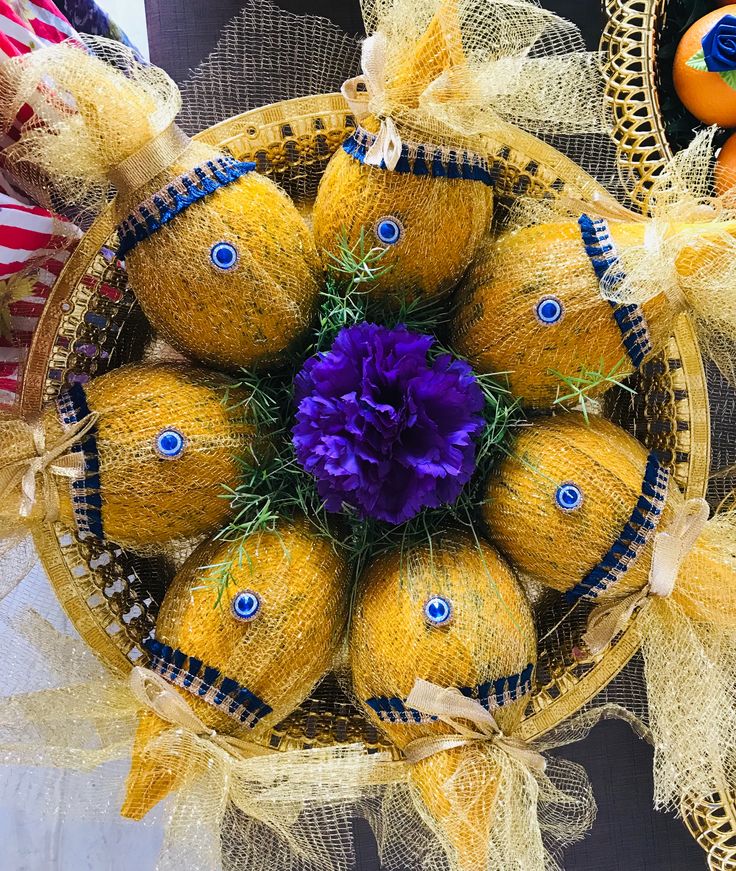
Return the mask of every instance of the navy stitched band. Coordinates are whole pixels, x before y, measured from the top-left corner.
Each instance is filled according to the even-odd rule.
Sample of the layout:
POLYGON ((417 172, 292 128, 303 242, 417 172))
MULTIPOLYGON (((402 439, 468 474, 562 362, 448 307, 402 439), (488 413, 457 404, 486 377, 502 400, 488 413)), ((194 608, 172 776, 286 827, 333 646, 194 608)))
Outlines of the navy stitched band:
POLYGON ((639 556, 655 531, 666 500, 669 477, 669 470, 662 466, 654 453, 650 453, 648 459, 642 485, 642 492, 634 508, 628 521, 612 546, 603 558, 574 588, 567 592, 566 596, 569 602, 574 602, 581 598, 594 599, 618 581, 639 556))
MULTIPOLYGON (((102 501, 100 489, 99 463, 96 438, 97 427, 93 425, 82 441, 73 445, 71 451, 82 452, 84 459, 84 468, 82 476, 73 480, 71 484, 72 492, 72 503, 76 524, 80 532, 91 534, 103 540, 102 501)), ((56 401, 59 418, 63 425, 71 425, 79 422, 90 414, 84 391, 80 384, 76 384, 59 394, 56 401)))
POLYGON ((221 157, 194 168, 154 194, 141 204, 119 224, 120 243, 117 256, 122 259, 140 242, 148 238, 190 206, 221 188, 234 182, 244 175, 255 170, 257 164, 250 162, 242 162, 230 157, 221 157))
MULTIPOLYGON (((607 222, 601 219, 593 219, 586 215, 581 215, 578 221, 586 251, 603 290, 614 287, 626 276, 619 270, 611 275, 609 271, 619 260, 607 222)), ((647 322, 641 306, 634 304, 619 304, 609 299, 615 319, 620 329, 624 346, 634 367, 638 368, 653 348, 650 338, 647 322)))
POLYGON ((143 647, 149 652, 151 659, 150 668, 170 683, 185 689, 221 711, 231 718, 252 728, 259 723, 261 719, 272 712, 272 708, 253 693, 236 681, 221 674, 220 670, 208 666, 199 659, 189 656, 180 650, 153 639, 149 638, 143 641, 143 647))
MULTIPOLYGON (((491 167, 483 156, 468 151, 444 148, 427 144, 403 143, 400 158, 393 172, 406 174, 478 181, 492 187, 496 183, 503 164, 497 160, 491 167)), ((366 154, 377 137, 360 126, 342 145, 344 152, 364 164, 366 154)), ((385 162, 381 161, 380 169, 386 169, 385 162)))
MULTIPOLYGON (((521 673, 496 679, 473 687, 459 687, 460 692, 466 697, 477 699, 489 713, 519 699, 531 692, 534 666, 530 662, 521 673)), ((367 704, 382 721, 411 723, 424 723, 436 721, 438 717, 425 714, 409 707, 398 697, 374 697, 367 700, 367 704)))

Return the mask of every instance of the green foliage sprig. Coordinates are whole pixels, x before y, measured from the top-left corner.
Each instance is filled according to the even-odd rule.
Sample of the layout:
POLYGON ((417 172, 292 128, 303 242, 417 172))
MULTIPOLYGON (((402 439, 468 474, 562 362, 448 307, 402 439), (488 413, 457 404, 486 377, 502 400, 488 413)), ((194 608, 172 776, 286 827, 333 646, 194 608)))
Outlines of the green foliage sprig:
POLYGON ((589 414, 595 407, 596 400, 589 394, 599 392, 601 387, 607 386, 617 386, 632 394, 636 394, 635 390, 623 382, 621 372, 626 362, 626 358, 622 357, 609 371, 605 371, 603 358, 596 369, 590 369, 586 366, 581 366, 576 376, 565 375, 552 368, 547 371, 556 378, 567 388, 567 392, 562 392, 560 388, 552 405, 561 407, 568 411, 571 406, 580 410, 586 422, 589 426, 589 414))
MULTIPOLYGON (((275 529, 278 519, 303 514, 311 522, 315 534, 324 536, 349 560, 356 578, 369 558, 398 547, 403 552, 416 544, 432 544, 432 538, 452 526, 471 526, 483 499, 483 484, 514 426, 522 419, 518 403, 513 401, 497 376, 475 375, 485 398, 486 425, 478 445, 476 471, 456 503, 425 511, 398 527, 370 518, 364 520, 348 509, 338 515, 326 512, 313 480, 297 463, 291 438, 294 411, 293 380, 306 358, 329 349, 341 329, 367 320, 393 327, 401 323, 413 331, 437 334, 449 319, 449 308, 444 300, 408 299, 402 297, 375 299, 369 292, 372 284, 392 268, 384 260, 387 249, 369 245, 363 232, 352 246, 343 236, 327 272, 314 331, 307 346, 282 373, 264 374, 243 371, 222 398, 231 407, 243 407, 243 412, 272 446, 268 460, 254 465, 250 456, 241 458, 242 475, 238 486, 222 493, 231 503, 233 517, 217 537, 240 544, 234 560, 210 566, 210 583, 216 587, 218 605, 232 581, 232 568, 248 561, 245 543, 252 534, 275 529), (247 397, 232 404, 234 397, 245 393, 247 397)), ((435 356, 454 352, 438 341, 429 353, 435 356)))

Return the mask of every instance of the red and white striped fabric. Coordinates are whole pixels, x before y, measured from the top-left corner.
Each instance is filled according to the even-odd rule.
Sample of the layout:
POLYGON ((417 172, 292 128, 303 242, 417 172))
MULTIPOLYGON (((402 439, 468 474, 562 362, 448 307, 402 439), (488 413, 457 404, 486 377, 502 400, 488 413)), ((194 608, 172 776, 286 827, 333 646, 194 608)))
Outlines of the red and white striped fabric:
MULTIPOLYGON (((0 283, 22 273, 31 273, 33 284, 31 294, 9 304, 11 337, 0 336, 0 408, 14 405, 18 396, 23 365, 46 300, 80 233, 73 225, 32 204, 28 197, 0 172, 0 283)), ((76 32, 51 0, 0 0, 0 61, 27 53, 44 45, 55 44, 77 36, 76 32)), ((19 127, 31 116, 33 109, 27 104, 21 109, 14 127, 4 133, 0 130, 0 151, 18 138, 19 127)))
POLYGON ((64 16, 50 0, 0 0, 0 57, 11 57, 28 52, 43 45, 55 44, 78 35, 64 16))
MULTIPOLYGON (((79 35, 51 0, 0 0, 0 63, 10 58, 25 54, 42 46, 56 44, 69 39, 77 39, 79 35)), ((33 115, 33 108, 27 104, 20 109, 13 128, 6 131, 0 130, 0 151, 18 139, 22 125, 33 115)), ((12 180, 9 176, 2 173, 2 163, 0 159, 0 193, 12 196, 24 203, 33 202, 12 180)))
POLYGON ((37 267, 47 259, 66 247, 82 234, 75 226, 39 207, 26 206, 7 196, 0 194, 0 280, 5 280, 20 272, 25 272, 37 267))
POLYGON ((12 406, 16 402, 24 362, 45 303, 54 284, 81 233, 74 225, 56 218, 41 208, 22 205, 9 197, 0 195, 0 283, 22 272, 32 274, 33 285, 31 294, 9 304, 11 337, 0 336, 0 406, 12 406))

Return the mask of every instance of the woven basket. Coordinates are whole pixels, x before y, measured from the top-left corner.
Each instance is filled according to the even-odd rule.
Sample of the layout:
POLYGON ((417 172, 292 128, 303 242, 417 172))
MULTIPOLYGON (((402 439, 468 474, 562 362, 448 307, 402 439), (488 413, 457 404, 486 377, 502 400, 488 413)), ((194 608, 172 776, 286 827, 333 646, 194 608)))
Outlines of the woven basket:
MULTIPOLYGON (((32 346, 22 393, 23 412, 33 413, 64 386, 140 358, 151 333, 127 284, 125 271, 115 257, 116 239, 111 213, 107 211, 89 230, 64 270, 47 305, 32 346)), ((140 644, 154 626, 156 612, 172 570, 165 560, 142 559, 111 544, 80 538, 59 523, 42 528, 36 535, 37 546, 60 601, 80 634, 108 666, 120 672, 146 660, 140 644)), ((624 393, 608 402, 607 413, 659 453, 688 497, 704 495, 708 473, 709 425, 705 375, 690 322, 683 317, 665 353, 636 377, 637 400, 624 393)), ((297 197, 306 214, 326 163, 355 124, 340 94, 328 94, 286 101, 244 113, 200 134, 198 138, 227 150, 239 159, 256 161, 257 168, 297 197)), ((583 609, 568 619, 562 597, 547 595, 538 605, 541 642, 537 686, 530 701, 521 736, 531 740, 558 726, 598 694, 637 651, 634 631, 626 630, 611 647, 593 659, 577 661, 572 652, 586 617, 583 609)), ((522 192, 585 198, 600 189, 594 180, 554 148, 521 131, 509 130, 503 139, 487 140, 488 152, 500 167, 497 196, 501 208, 522 192)), ((335 678, 329 676, 306 703, 273 731, 271 745, 282 749, 359 741, 371 746, 381 741, 373 728, 341 692, 335 678)))

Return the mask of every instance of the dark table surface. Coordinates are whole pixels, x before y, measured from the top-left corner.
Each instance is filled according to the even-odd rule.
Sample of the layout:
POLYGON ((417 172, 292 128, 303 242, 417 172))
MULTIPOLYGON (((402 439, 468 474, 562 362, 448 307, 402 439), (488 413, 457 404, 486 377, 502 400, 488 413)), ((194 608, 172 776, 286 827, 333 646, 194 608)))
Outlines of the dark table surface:
MULTIPOLYGON (((637 738, 625 723, 605 722, 597 726, 586 740, 564 749, 565 756, 584 765, 591 779, 599 809, 597 822, 586 840, 570 848, 565 855, 565 871, 704 871, 707 867, 704 855, 689 835, 681 821, 652 811, 652 754, 649 746, 637 738)), ((151 59, 167 70, 175 80, 182 81, 207 55, 215 45, 221 29, 240 9, 239 0, 146 0, 151 59)), ((324 15, 350 33, 362 32, 362 24, 357 0, 279 0, 279 5, 292 12, 324 15)), ((597 46, 603 19, 597 0, 542 0, 544 5, 576 21, 582 29, 590 47, 597 46)), ((358 823, 358 836, 361 847, 357 871, 376 871, 380 868, 370 830, 358 823)))

